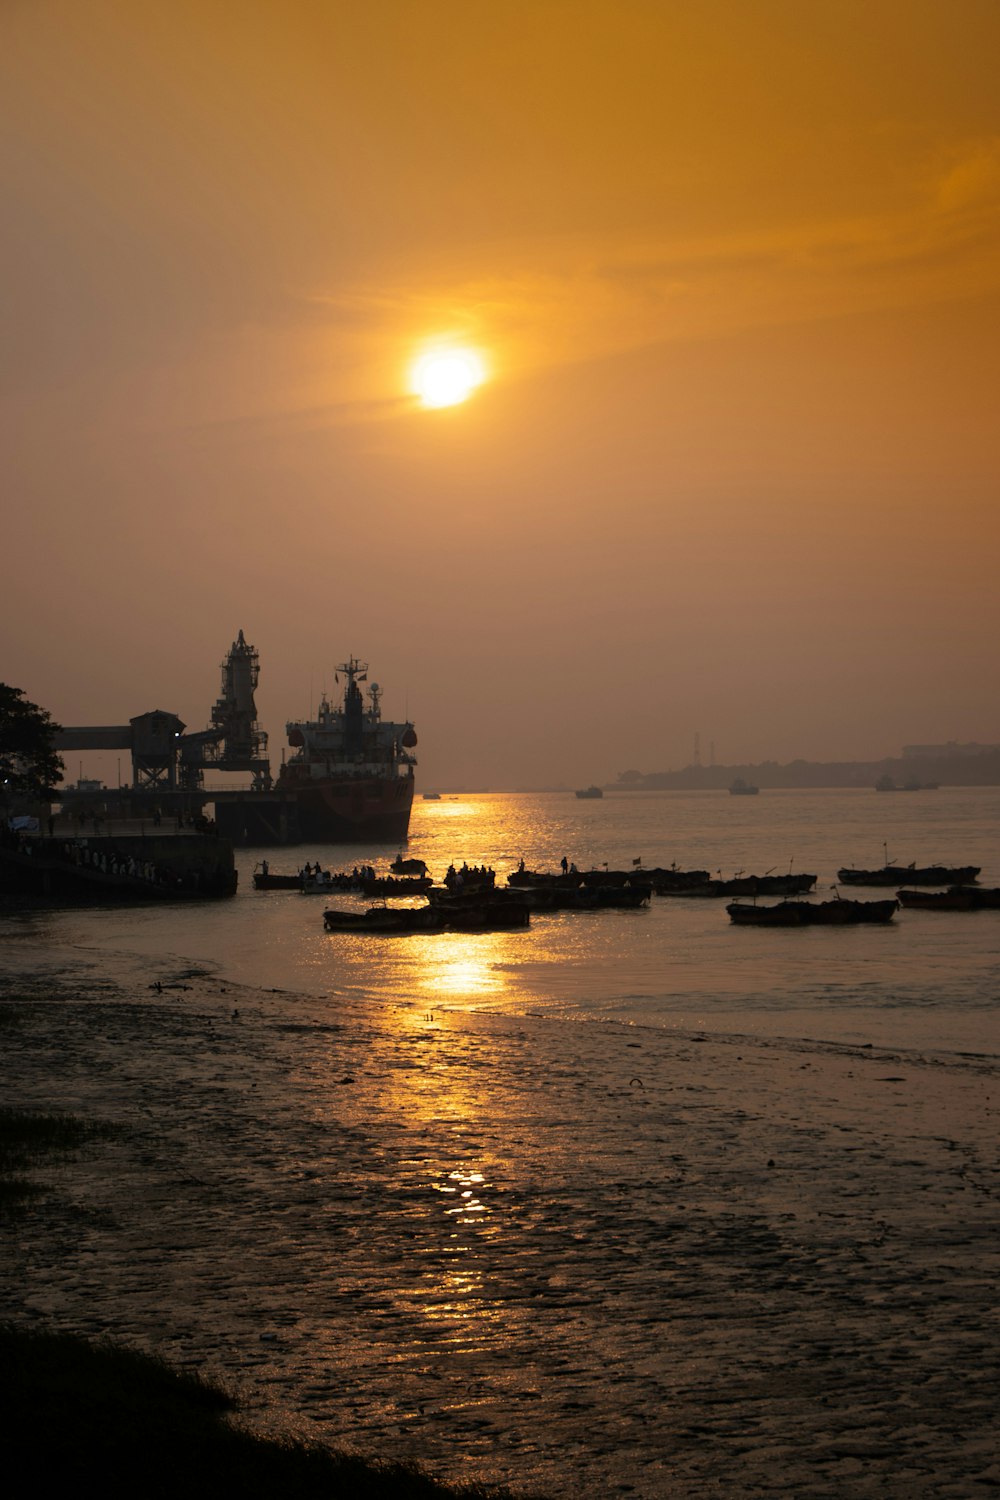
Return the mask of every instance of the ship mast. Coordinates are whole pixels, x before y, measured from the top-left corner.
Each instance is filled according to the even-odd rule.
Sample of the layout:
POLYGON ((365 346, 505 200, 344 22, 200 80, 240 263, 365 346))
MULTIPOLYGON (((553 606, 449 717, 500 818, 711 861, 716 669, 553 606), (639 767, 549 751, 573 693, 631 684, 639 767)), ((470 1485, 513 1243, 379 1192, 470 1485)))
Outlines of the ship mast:
POLYGON ((351 656, 346 664, 340 664, 336 671, 345 674, 347 681, 344 698, 344 747, 348 757, 360 757, 364 748, 364 708, 362 694, 357 682, 367 681, 367 663, 363 663, 351 656))

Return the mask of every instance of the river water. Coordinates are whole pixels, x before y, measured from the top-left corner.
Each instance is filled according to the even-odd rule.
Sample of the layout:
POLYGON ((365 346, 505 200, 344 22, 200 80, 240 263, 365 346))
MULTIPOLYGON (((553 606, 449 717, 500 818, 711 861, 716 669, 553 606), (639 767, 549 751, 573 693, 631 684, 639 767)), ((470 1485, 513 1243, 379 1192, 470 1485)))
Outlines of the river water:
MULTIPOLYGON (((49 1190, 0 1250, 0 1317, 119 1339, 236 1382, 249 1419, 394 1459, 416 1459, 444 1478, 502 1480, 550 1497, 624 1495, 639 1500, 766 1496, 956 1496, 996 1485, 997 1100, 1000 1096, 1000 912, 901 912, 889 927, 761 931, 731 926, 722 901, 655 898, 647 911, 538 915, 527 932, 372 939, 324 932, 322 897, 253 891, 254 851, 246 853, 236 899, 196 905, 0 914, 0 977, 14 1003, 4 1037, 5 1095, 18 1108, 60 1108, 127 1127, 70 1162, 37 1167, 49 1190)), ((889 796, 869 791, 769 792, 743 799, 715 793, 447 797, 415 806, 410 845, 440 878, 450 861, 538 867, 664 865, 756 872, 793 867, 832 885, 838 866, 914 862, 982 865, 982 883, 1000 886, 1000 788, 889 796)), ((395 850, 315 847, 267 852, 272 868, 387 862, 395 850)))
MULTIPOLYGON (((1000 1052, 1000 912, 900 912, 890 927, 755 931, 730 925, 723 901, 657 898, 645 910, 533 916, 529 932, 364 939, 323 930, 323 896, 254 892, 251 873, 263 850, 240 853, 240 894, 231 902, 163 907, 52 911, 0 917, 0 961, 7 969, 79 966, 81 972, 147 984, 194 965, 238 982, 330 1001, 344 994, 380 1003, 487 1010, 576 1021, 612 1019, 647 1026, 977 1052, 1000 1052)), ((407 852, 424 857, 438 880, 450 862, 493 865, 501 881, 522 857, 529 868, 555 869, 563 854, 581 868, 677 865, 731 873, 794 869, 818 874, 818 893, 833 886, 838 866, 878 867, 886 861, 981 865, 981 884, 1000 885, 1000 788, 944 788, 938 791, 889 795, 867 790, 768 791, 748 799, 717 792, 624 793, 584 802, 569 794, 449 796, 415 804, 407 852)), ((335 870, 366 861, 384 866, 396 850, 373 846, 305 847, 268 852, 271 869, 293 871, 307 857, 335 870)))

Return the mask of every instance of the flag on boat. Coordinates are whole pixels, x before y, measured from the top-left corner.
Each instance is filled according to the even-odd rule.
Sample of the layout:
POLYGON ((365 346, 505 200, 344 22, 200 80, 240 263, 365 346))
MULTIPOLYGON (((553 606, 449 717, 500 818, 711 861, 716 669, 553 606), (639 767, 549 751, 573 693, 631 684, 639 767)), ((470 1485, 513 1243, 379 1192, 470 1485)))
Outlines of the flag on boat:
POLYGON ((634 867, 640 866, 642 862, 642 856, 632 859, 632 863, 634 867))

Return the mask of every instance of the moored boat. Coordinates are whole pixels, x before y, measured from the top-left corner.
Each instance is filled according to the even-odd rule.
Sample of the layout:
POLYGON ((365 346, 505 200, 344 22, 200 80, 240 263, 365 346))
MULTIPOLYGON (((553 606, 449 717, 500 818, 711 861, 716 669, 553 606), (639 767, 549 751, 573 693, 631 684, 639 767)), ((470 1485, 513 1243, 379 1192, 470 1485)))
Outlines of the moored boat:
POLYGON ((529 871, 520 867, 508 875, 508 887, 530 894, 534 908, 541 910, 591 910, 601 907, 636 907, 646 904, 652 895, 653 885, 644 872, 609 871, 605 869, 581 871, 572 866, 562 873, 529 871))
POLYGON ((760 789, 756 784, 748 783, 743 777, 737 777, 731 784, 729 788, 730 795, 739 796, 745 796, 758 795, 760 789))
POLYGON ((726 908, 732 922, 738 925, 793 927, 817 925, 844 925, 862 923, 886 923, 891 921, 898 907, 896 899, 870 902, 841 898, 825 902, 784 901, 775 905, 761 906, 736 902, 726 908))
POLYGON ((365 878, 360 881, 360 888, 365 896, 394 897, 399 898, 425 894, 430 888, 433 882, 429 876, 397 876, 389 875, 365 878))
POLYGON ((438 904, 428 904, 418 907, 400 907, 374 906, 363 912, 332 908, 324 912, 324 925, 328 931, 381 935, 398 935, 431 933, 507 931, 528 928, 531 916, 526 904, 485 899, 460 898, 438 904))
POLYGON ((960 867, 949 867, 938 865, 919 867, 912 865, 903 867, 890 863, 880 869, 872 870, 845 868, 838 870, 838 881, 845 885, 897 886, 901 883, 950 886, 972 884, 979 876, 981 867, 966 866, 960 867))
POLYGON ((443 930, 443 924, 434 912, 427 906, 415 908, 390 908, 384 905, 371 907, 361 912, 336 908, 327 909, 324 913, 324 925, 327 931, 385 935, 396 935, 425 932, 435 932, 443 930))
POLYGON ((817 878, 815 874, 789 874, 739 876, 728 879, 706 879, 702 882, 673 889, 664 889, 661 894, 686 897, 719 898, 744 895, 756 896, 765 895, 777 895, 786 896, 807 894, 814 888, 817 878))
POLYGON ((896 896, 902 906, 911 909, 955 911, 962 910, 1000 909, 1000 888, 982 888, 974 885, 953 886, 944 891, 897 889, 896 896))
POLYGON ((270 891, 287 890, 300 890, 302 881, 302 873, 290 874, 280 874, 258 869, 253 872, 253 885, 256 890, 270 891))
POLYGON ((576 790, 575 795, 577 799, 600 799, 604 797, 603 789, 597 785, 593 784, 586 788, 576 790))

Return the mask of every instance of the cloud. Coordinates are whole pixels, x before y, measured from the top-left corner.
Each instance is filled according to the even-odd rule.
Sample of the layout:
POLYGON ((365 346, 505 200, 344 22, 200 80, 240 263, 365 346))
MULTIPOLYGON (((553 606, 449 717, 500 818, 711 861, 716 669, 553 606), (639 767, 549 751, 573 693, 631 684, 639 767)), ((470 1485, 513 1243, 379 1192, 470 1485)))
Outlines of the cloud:
POLYGON ((993 137, 967 146, 943 172, 937 186, 937 205, 943 213, 954 214, 984 213, 993 218, 1000 208, 1000 139, 993 137))
POLYGON ((364 366, 374 386, 392 364, 424 338, 448 336, 490 349, 497 377, 512 380, 542 368, 591 360, 671 341, 725 338, 752 328, 823 320, 865 312, 923 306, 990 293, 1000 286, 1000 141, 974 144, 889 213, 775 224, 759 230, 683 239, 664 235, 560 237, 455 249, 448 258, 380 268, 379 281, 307 294, 320 322, 333 322, 344 332, 353 377, 364 366))

